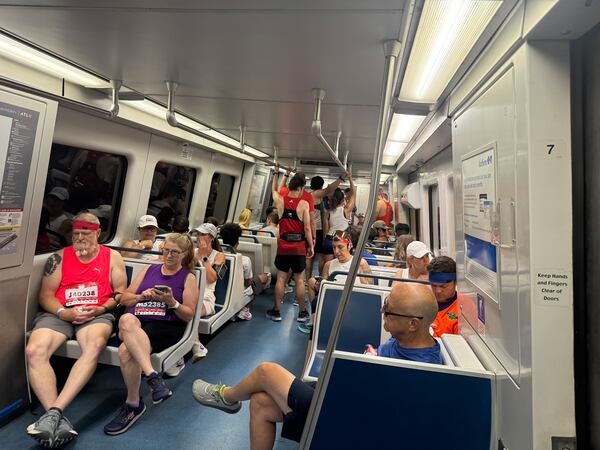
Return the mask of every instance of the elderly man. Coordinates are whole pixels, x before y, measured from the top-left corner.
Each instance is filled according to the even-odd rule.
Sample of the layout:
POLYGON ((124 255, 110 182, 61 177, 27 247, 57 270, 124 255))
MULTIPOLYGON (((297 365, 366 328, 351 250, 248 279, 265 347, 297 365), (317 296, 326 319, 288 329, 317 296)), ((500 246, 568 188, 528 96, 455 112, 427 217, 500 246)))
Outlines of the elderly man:
POLYGON ((51 255, 46 264, 39 299, 42 311, 36 316, 26 352, 30 385, 46 411, 36 422, 27 428, 28 434, 45 446, 53 448, 71 440, 78 435, 69 421, 63 414, 64 409, 69 405, 94 373, 99 355, 103 350, 112 331, 114 318, 109 311, 117 306, 120 293, 126 288, 126 274, 121 256, 116 252, 98 244, 98 237, 101 231, 98 218, 90 213, 81 213, 73 218, 72 245, 51 255), (83 353, 73 366, 62 390, 58 395, 55 374, 49 362, 50 357, 67 339, 71 339, 75 335, 83 353))
MULTIPOLYGON (((137 231, 140 239, 127 241, 121 246, 128 248, 133 248, 143 250, 161 251, 162 240, 161 242, 156 239, 158 228, 157 219, 151 215, 144 215, 139 218, 137 231)), ((134 252, 124 252, 121 254, 125 257, 134 258, 140 258, 144 260, 153 261, 161 259, 161 256, 156 254, 145 254, 134 252)))
MULTIPOLYGON (((304 383, 278 364, 265 362, 258 366, 236 386, 230 387, 223 384, 210 384, 202 380, 196 380, 193 385, 193 394, 196 400, 202 404, 219 409, 229 413, 237 413, 241 408, 241 402, 250 399, 250 437, 252 449, 271 449, 274 443, 276 430, 276 422, 283 422, 282 436, 296 441, 300 440, 314 391, 314 384, 304 383)), ((440 346, 429 334, 429 327, 437 313, 436 301, 430 289, 423 285, 412 283, 404 283, 393 288, 382 310, 385 328, 394 336, 389 341, 381 345, 378 350, 381 356, 441 364, 440 346)))
POLYGON ((462 301, 463 295, 456 290, 456 264, 454 260, 447 256, 440 256, 432 259, 427 268, 429 272, 429 280, 438 305, 438 313, 432 325, 435 337, 439 337, 443 334, 459 334, 458 322, 460 309, 459 302, 462 301))

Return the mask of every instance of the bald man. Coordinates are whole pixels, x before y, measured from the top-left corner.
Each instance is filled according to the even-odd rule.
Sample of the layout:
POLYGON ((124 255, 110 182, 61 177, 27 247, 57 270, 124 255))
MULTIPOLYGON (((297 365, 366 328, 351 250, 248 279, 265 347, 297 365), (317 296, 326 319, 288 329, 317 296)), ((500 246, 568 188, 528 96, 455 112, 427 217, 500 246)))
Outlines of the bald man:
MULTIPOLYGON (((259 365, 237 385, 232 387, 222 384, 211 384, 199 379, 193 383, 193 394, 196 400, 206 406, 213 407, 231 414, 236 413, 241 409, 241 401, 250 400, 250 437, 252 449, 269 449, 273 447, 276 434, 276 422, 283 422, 282 437, 298 441, 300 440, 314 391, 315 383, 305 383, 281 366, 275 363, 265 362, 259 365)), ((430 289, 424 285, 413 283, 402 283, 393 288, 381 311, 384 316, 385 327, 393 336, 389 341, 379 347, 381 356, 442 364, 439 344, 428 334, 429 327, 437 314, 437 303, 430 289)))

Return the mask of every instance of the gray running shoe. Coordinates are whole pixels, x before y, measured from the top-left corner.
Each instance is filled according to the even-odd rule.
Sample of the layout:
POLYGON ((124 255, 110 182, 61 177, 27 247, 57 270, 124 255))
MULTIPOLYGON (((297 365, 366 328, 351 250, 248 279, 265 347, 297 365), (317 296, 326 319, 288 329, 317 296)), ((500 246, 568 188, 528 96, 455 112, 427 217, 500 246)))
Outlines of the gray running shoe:
POLYGON ((42 445, 46 447, 52 448, 54 443, 56 431, 62 416, 62 415, 58 410, 50 409, 39 418, 35 423, 28 426, 27 432, 32 438, 36 440, 42 445))
POLYGON ((222 392, 227 385, 221 384, 210 384, 200 379, 196 379, 193 384, 193 396, 198 402, 206 406, 222 410, 227 413, 232 414, 239 412, 241 408, 241 402, 236 402, 230 405, 225 402, 222 396, 222 392))
POLYGON ((79 435, 74 429, 72 425, 68 419, 63 415, 60 420, 55 433, 55 438, 52 447, 57 447, 65 444, 69 442, 79 435))

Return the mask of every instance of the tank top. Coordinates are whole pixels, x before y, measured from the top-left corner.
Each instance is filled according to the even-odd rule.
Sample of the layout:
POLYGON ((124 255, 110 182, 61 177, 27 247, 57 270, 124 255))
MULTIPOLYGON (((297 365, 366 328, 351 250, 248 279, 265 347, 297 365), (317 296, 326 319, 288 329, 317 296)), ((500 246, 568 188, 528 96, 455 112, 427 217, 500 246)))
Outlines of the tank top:
MULTIPOLYGON (((141 254, 141 258, 140 259, 148 261, 156 261, 160 259, 160 255, 152 254, 141 254)), ((151 250, 155 251, 159 251, 160 249, 160 245, 165 241, 156 239, 154 242, 151 250)), ((136 245, 140 243, 140 240, 135 240, 133 241, 136 245)))
POLYGON ((382 198, 386 206, 386 209, 384 214, 375 218, 375 220, 381 220, 385 222, 388 227, 390 226, 391 222, 392 212, 392 208, 390 203, 386 200, 382 198))
MULTIPOLYGON (((205 293, 204 300, 208 302, 212 305, 213 309, 216 303, 215 289, 217 280, 211 283, 206 285, 205 289, 205 293)), ((213 248, 211 253, 208 257, 208 262, 212 265, 214 264, 216 257, 219 252, 213 248)))
POLYGON ((104 246, 100 245, 96 258, 88 263, 83 263, 78 259, 72 246, 66 247, 63 252, 62 269, 62 277, 55 296, 64 307, 86 306, 102 306, 109 298, 113 291, 110 282, 110 260, 111 250, 104 246))
MULTIPOLYGON (((336 257, 335 259, 331 260, 329 267, 329 275, 336 271, 348 272, 350 268, 352 262, 352 258, 342 264, 336 257)), ((345 284, 347 277, 346 275, 337 275, 335 279, 336 282, 343 283, 345 284)), ((358 285, 362 284, 360 279, 357 275, 354 285, 358 285)))
POLYGON ((330 210, 329 227, 328 235, 333 236, 337 230, 343 231, 347 229, 349 224, 348 225, 348 220, 345 216, 344 208, 340 205, 334 210, 330 210))
MULTIPOLYGON (((184 267, 174 274, 166 275, 162 273, 163 264, 152 264, 148 269, 140 285, 136 291, 136 294, 141 294, 144 290, 152 288, 157 285, 165 285, 171 288, 174 299, 179 303, 183 303, 183 293, 185 285, 185 280, 190 272, 184 267)), ((129 312, 144 320, 167 320, 172 321, 181 319, 176 316, 174 309, 169 308, 164 302, 152 300, 148 300, 138 303, 127 310, 129 312)))
POLYGON ((304 234, 304 224, 297 214, 297 207, 302 198, 298 197, 291 197, 287 195, 283 197, 284 205, 284 211, 279 223, 279 237, 278 241, 277 254, 286 255, 306 255, 306 239, 298 242, 287 242, 282 238, 288 233, 304 234))

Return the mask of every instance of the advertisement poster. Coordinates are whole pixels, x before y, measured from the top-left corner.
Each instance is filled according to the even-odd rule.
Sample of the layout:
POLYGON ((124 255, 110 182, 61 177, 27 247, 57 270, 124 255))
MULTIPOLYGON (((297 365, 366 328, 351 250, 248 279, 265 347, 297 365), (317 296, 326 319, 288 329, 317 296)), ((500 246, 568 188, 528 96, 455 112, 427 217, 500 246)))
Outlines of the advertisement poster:
POLYGON ((465 277, 497 302, 498 298, 498 258, 494 235, 494 218, 497 205, 496 194, 496 157, 495 146, 489 146, 484 149, 473 152, 465 156, 462 161, 464 238, 465 242, 465 277))

